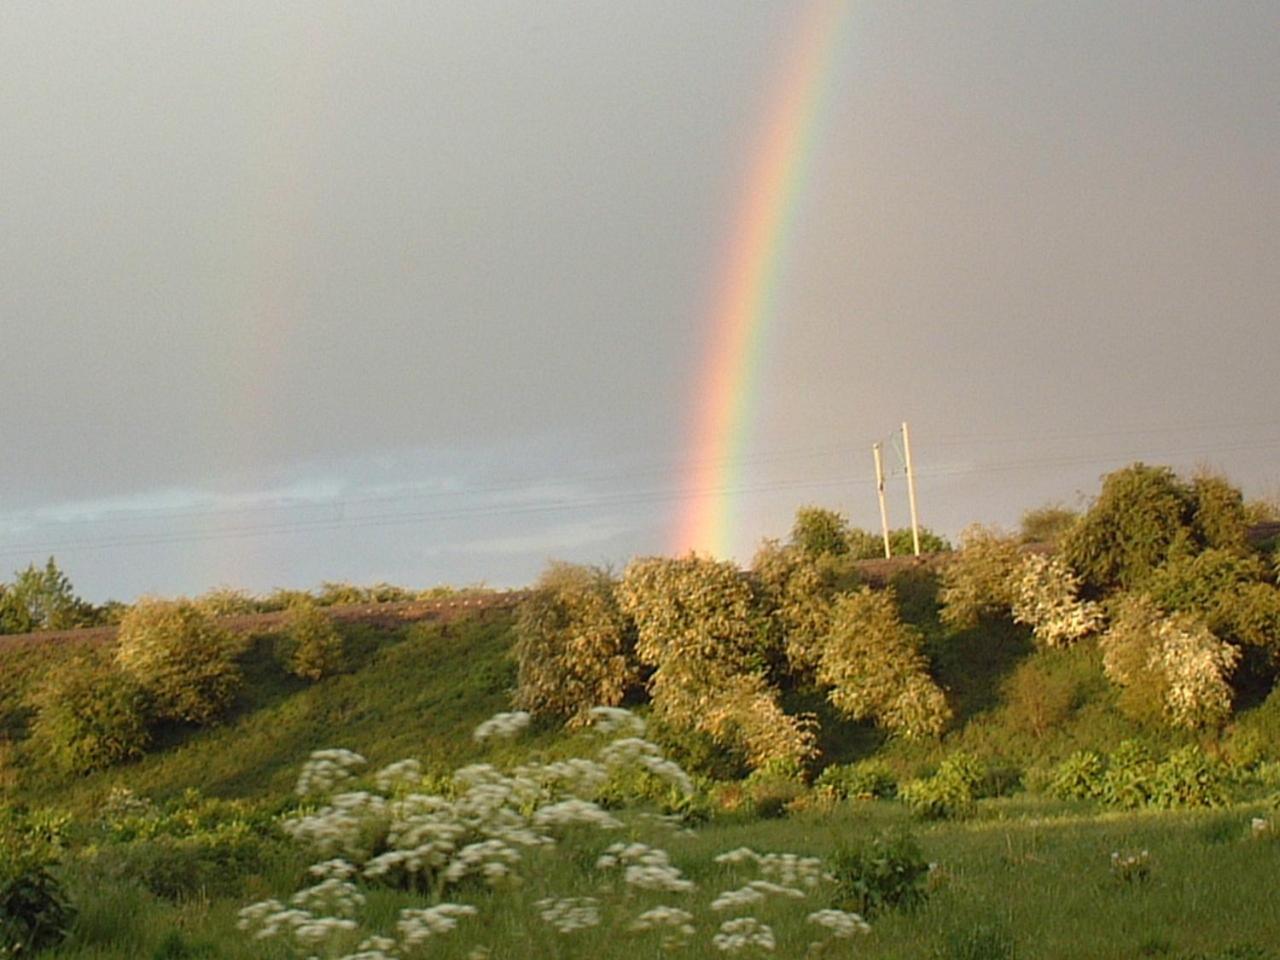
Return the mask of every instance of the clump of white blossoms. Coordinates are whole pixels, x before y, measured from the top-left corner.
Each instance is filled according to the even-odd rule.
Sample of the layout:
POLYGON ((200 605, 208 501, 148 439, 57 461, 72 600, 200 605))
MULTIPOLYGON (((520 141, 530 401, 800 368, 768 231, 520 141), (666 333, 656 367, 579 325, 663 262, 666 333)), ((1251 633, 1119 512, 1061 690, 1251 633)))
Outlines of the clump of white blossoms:
POLYGON ((597 899, 589 897, 575 898, 547 898, 537 901, 535 905, 541 919, 553 927, 561 934, 568 934, 578 930, 596 926, 600 924, 600 905, 597 899))
POLYGON ((340 784, 352 778, 354 770, 366 764, 365 758, 359 754, 345 749, 327 749, 313 752, 303 767, 295 787, 295 793, 301 797, 330 793, 340 784))
POLYGON ((477 741, 483 741, 492 738, 508 739, 516 736, 527 728, 531 718, 529 713, 525 711, 515 711, 496 714, 476 727, 473 733, 473 738, 477 741))
POLYGON ((623 870, 623 881, 626 886, 641 890, 686 893, 695 890, 695 884, 684 876, 680 870, 671 864, 666 851, 641 843, 617 844, 609 846, 596 862, 596 869, 607 871, 621 866, 623 870))
POLYGON ((828 930, 834 939, 848 939, 860 934, 868 934, 871 930, 870 926, 860 914, 833 909, 823 909, 809 914, 806 918, 807 922, 815 924, 828 930))
POLYGON ((718 933, 712 937, 713 946, 724 952, 735 953, 754 948, 771 951, 776 947, 776 941, 772 928, 753 917, 741 917, 721 923, 718 933))
POLYGON ((1021 560, 1013 590, 1012 616, 1015 621, 1032 627, 1036 641, 1043 647, 1062 647, 1067 646, 1101 629, 1103 622, 1102 608, 1095 602, 1079 600, 1079 579, 1067 564, 1057 556, 1030 554, 1021 560))
POLYGON ((693 914, 685 910, 669 906, 657 906, 638 915, 629 928, 633 932, 662 931, 661 945, 663 950, 670 951, 688 943, 696 932, 693 914))
MULTIPOLYGON (((503 892, 523 884, 538 885, 538 852, 581 829, 617 830, 625 820, 588 799, 617 771, 639 769, 661 778, 684 793, 693 791, 692 780, 643 735, 644 722, 618 707, 592 711, 596 730, 607 737, 594 756, 502 768, 483 762, 456 769, 450 781, 425 780, 418 760, 399 761, 356 781, 365 758, 346 750, 317 751, 304 766, 297 791, 309 805, 282 825, 290 836, 314 850, 322 859, 309 869, 314 882, 285 900, 265 900, 242 909, 239 926, 259 940, 277 940, 295 956, 366 960, 404 960, 436 948, 428 941, 455 932, 463 919, 479 915, 480 907, 445 900, 448 891, 476 878, 495 889, 485 902, 502 903, 503 892), (392 930, 367 928, 364 886, 373 883, 411 890, 430 904, 401 909, 392 930), (428 784, 441 784, 439 793, 428 792, 428 784)), ((604 882, 598 897, 545 896, 533 902, 538 918, 564 934, 609 922, 611 930, 660 939, 663 951, 678 950, 697 935, 694 913, 676 906, 653 906, 654 894, 694 894, 696 887, 664 850, 638 841, 609 845, 595 862, 604 882)), ((723 892, 710 906, 716 911, 749 906, 771 899, 801 900, 828 878, 818 858, 776 853, 760 854, 743 847, 716 859, 722 863, 751 866, 759 875, 739 889, 723 892)), ((740 916, 721 924, 712 942, 721 951, 774 950, 773 929, 753 917, 740 916)), ((517 735, 528 723, 527 713, 500 714, 476 728, 476 740, 517 735)), ((841 913, 818 911, 810 920, 832 931, 832 942, 854 921, 811 919, 841 913)), ((647 816, 667 828, 679 826, 672 818, 647 816)), ((469 956, 487 956, 486 948, 476 947, 469 956)))

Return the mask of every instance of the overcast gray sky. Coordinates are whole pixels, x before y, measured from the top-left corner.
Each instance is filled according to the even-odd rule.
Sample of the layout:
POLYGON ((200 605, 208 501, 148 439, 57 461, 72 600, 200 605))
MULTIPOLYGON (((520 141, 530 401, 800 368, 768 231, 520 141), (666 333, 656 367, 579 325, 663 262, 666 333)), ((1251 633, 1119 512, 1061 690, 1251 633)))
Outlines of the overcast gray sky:
MULTIPOLYGON (((807 4, 734 0, 361 2, 8 2, 0 13, 0 574, 53 553, 89 598, 198 592, 219 582, 260 590, 323 580, 524 584, 552 557, 622 565, 634 553, 663 551, 676 513, 714 286, 770 100, 807 4)), ((1280 39, 1274 2, 851 2, 779 286, 758 408, 741 468, 740 560, 763 535, 784 535, 797 504, 827 503, 869 526, 877 524, 869 445, 910 420, 924 522, 953 536, 970 519, 1014 524, 1024 508, 1093 492, 1101 473, 1139 458, 1186 468, 1208 461, 1258 495, 1280 487, 1280 322, 1280 39)), ((891 519, 906 521, 899 482, 891 519)))

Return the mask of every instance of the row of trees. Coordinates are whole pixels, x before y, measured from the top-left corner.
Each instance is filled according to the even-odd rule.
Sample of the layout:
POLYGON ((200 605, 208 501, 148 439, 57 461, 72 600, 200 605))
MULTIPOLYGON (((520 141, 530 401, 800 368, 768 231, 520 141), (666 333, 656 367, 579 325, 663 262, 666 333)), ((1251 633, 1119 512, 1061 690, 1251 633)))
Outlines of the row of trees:
POLYGON ((929 675, 920 633, 901 620, 892 591, 873 591, 859 583, 848 524, 835 512, 807 507, 798 513, 791 543, 765 542, 746 572, 729 562, 691 554, 682 558, 638 558, 617 578, 598 568, 555 563, 542 576, 518 614, 516 653, 519 665, 517 705, 535 713, 560 717, 570 724, 583 722, 592 706, 622 704, 629 696, 648 696, 656 719, 670 730, 702 734, 719 747, 737 752, 751 766, 797 768, 815 753, 816 718, 784 711, 782 693, 798 687, 818 691, 845 717, 871 721, 908 738, 940 734, 951 715, 943 693, 929 675))
MULTIPOLYGON (((577 724, 592 706, 647 697, 658 720, 673 729, 702 733, 719 746, 739 751, 753 767, 802 763, 814 750, 815 720, 783 711, 783 694, 795 689, 819 692, 842 715, 909 738, 937 736, 953 718, 945 693, 933 679, 920 632, 902 620, 893 589, 871 589, 858 581, 856 559, 882 555, 881 539, 851 528, 839 513, 810 506, 799 510, 789 543, 765 541, 748 570, 703 556, 635 559, 618 578, 599 568, 554 563, 540 579, 517 619, 518 706, 577 724)), ((1028 513, 1021 536, 973 526, 941 571, 940 618, 953 632, 969 629, 990 618, 1005 618, 1027 626, 1038 647, 1064 648, 1086 640, 1099 644, 1107 677, 1121 689, 1120 704, 1136 718, 1195 729, 1223 723, 1243 687, 1273 685, 1280 662, 1280 592, 1273 563, 1247 539, 1250 514, 1238 490, 1221 478, 1203 474, 1185 482, 1169 469, 1136 464, 1107 476, 1095 502, 1081 515, 1057 506, 1028 513), (1027 544, 1057 542, 1056 552, 1027 544)), ((930 546, 949 546, 930 535, 930 546)))
POLYGON ((1222 725, 1242 693, 1270 689, 1280 668, 1280 591, 1276 583, 1276 557, 1249 542, 1250 522, 1258 515, 1245 504, 1240 492, 1222 477, 1202 473, 1186 482, 1169 469, 1136 464, 1108 475, 1091 509, 1060 530, 1056 555, 1024 554, 1018 539, 981 526, 966 530, 954 560, 943 573, 941 618, 953 628, 972 627, 982 618, 1006 616, 1029 626, 1038 645, 1057 648, 1096 637, 1107 677, 1121 689, 1120 706, 1137 719, 1193 729, 1222 725))

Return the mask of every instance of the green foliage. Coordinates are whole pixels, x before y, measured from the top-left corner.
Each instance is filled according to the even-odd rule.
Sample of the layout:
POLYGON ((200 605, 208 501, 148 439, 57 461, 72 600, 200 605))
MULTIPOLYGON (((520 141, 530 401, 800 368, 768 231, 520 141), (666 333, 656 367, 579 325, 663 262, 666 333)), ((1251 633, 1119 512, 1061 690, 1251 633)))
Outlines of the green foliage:
POLYGON ((1127 809, 1141 808, 1151 802, 1157 765, 1150 751, 1139 741, 1130 739, 1119 744, 1109 757, 1099 796, 1106 804, 1127 809))
POLYGON ((1074 753, 1063 761, 1055 770, 1049 786, 1049 794, 1064 799, 1099 799, 1103 794, 1105 785, 1106 763, 1102 756, 1092 750, 1083 750, 1074 753))
POLYGON ((1035 543, 1056 544, 1077 520, 1079 516, 1078 512, 1059 504, 1049 504, 1023 512, 1020 523, 1020 540, 1024 543, 1035 543))
POLYGON ((877 836, 868 843, 857 846, 838 848, 830 862, 830 871, 836 882, 833 905, 840 909, 856 912, 866 918, 891 910, 911 910, 922 906, 928 898, 927 881, 930 868, 914 838, 907 832, 877 836))
POLYGON ((48 844, 29 837, 0 835, 0 957, 26 957, 57 945, 69 934, 75 915, 75 911, 62 885, 52 872, 57 862, 56 850, 48 844))
POLYGON ((1173 612, 1188 612, 1202 616, 1211 630, 1222 639, 1263 650, 1271 657, 1280 656, 1280 590, 1267 581, 1267 571, 1260 557, 1222 548, 1211 548, 1194 555, 1181 555, 1170 559, 1150 579, 1145 591, 1164 609, 1173 612))
POLYGON ((1016 539, 989 527, 974 524, 962 532, 960 548, 942 570, 941 607, 940 616, 943 623, 955 629, 974 628, 982 618, 1007 615, 1014 604, 1016 583, 1020 572, 1021 557, 1016 539))
POLYGON ((760 547, 753 560, 751 576, 757 602, 770 635, 768 648, 784 647, 791 672, 798 676, 809 676, 817 663, 823 642, 830 628, 832 599, 837 591, 835 574, 827 560, 839 559, 828 555, 816 558, 793 546, 785 547, 767 539, 760 547))
POLYGON ((1096 669, 1091 662, 1068 651, 1047 651, 1020 662, 1004 682, 1002 689, 1005 714, 1013 728, 1038 740, 1042 740, 1060 727, 1085 701, 1088 685, 1090 668, 1096 669))
POLYGON ((1087 512, 1061 541, 1062 555, 1089 586, 1104 590, 1117 587, 1128 589, 1141 585, 1170 555, 1177 545, 1186 543, 1190 537, 1194 508, 1193 494, 1170 469, 1136 463, 1104 477, 1101 493, 1087 512))
POLYGON ((815 506, 803 506, 796 511, 791 533, 791 545, 807 557, 814 558, 824 555, 842 555, 850 552, 848 519, 840 512, 815 506))
POLYGON ((1188 807, 1214 807, 1224 805, 1228 800, 1227 777, 1219 764, 1211 760, 1198 746, 1191 745, 1174 752, 1156 768, 1152 779, 1151 804, 1165 809, 1188 807))
POLYGON ((541 576, 518 612, 514 653, 519 667, 515 705, 536 714, 558 716, 575 725, 586 722, 591 707, 618 705, 639 681, 638 665, 634 659, 634 631, 619 606, 614 582, 607 572, 597 568, 554 562, 541 576))
POLYGON ((282 661, 289 673, 299 677, 315 681, 343 672, 349 665, 344 639, 329 615, 316 604, 300 603, 290 607, 286 613, 285 628, 279 650, 282 661))
POLYGON ((850 764, 831 764, 824 769, 815 781, 815 787, 837 799, 867 799, 890 798, 895 795, 897 787, 896 779, 891 769, 884 762, 874 759, 867 759, 850 764))
POLYGON ((143 599, 133 606, 120 625, 116 662, 151 695, 157 718, 201 724, 211 722, 228 708, 243 680, 236 661, 240 645, 232 635, 218 628, 192 602, 143 599))
POLYGON ((1192 479, 1191 488, 1194 515, 1193 526, 1198 543, 1208 548, 1242 550, 1246 548, 1249 521, 1245 509, 1242 493, 1224 477, 1207 472, 1200 472, 1192 479))
POLYGON ((909 782, 899 787, 898 796, 918 818, 928 820, 944 820, 971 816, 975 811, 978 792, 984 773, 980 763, 969 754, 955 754, 943 761, 934 776, 909 782))
POLYGON ((1002 923, 977 923, 958 927, 945 934, 935 952, 937 960, 1012 960, 1017 956, 1016 942, 1002 923))
POLYGON ((83 773, 111 766, 142 755, 150 743, 148 697, 139 683, 131 676, 113 665, 86 654, 55 668, 33 697, 38 712, 33 727, 33 737, 41 752, 59 768, 70 773, 83 773))
POLYGON ((893 588, 880 591, 865 589, 839 597, 832 612, 830 633, 822 645, 816 673, 817 681, 828 688, 828 700, 845 715, 854 720, 872 720, 884 729, 912 740, 940 735, 952 716, 944 695, 929 675, 920 632, 900 620, 893 588))
POLYGON ((150 837, 112 846, 99 854, 95 866, 105 878, 119 882, 129 881, 139 883, 155 895, 172 900, 184 900, 200 896, 232 895, 238 892, 246 876, 260 873, 268 858, 268 846, 247 824, 230 822, 182 836, 160 833, 150 837))
MULTIPOLYGON (((893 556, 905 556, 914 554, 914 536, 910 527, 890 529, 890 548, 893 556)), ((920 554, 948 552, 952 550, 952 545, 943 537, 926 527, 919 527, 920 554)), ((883 555, 883 542, 881 538, 873 538, 879 549, 870 557, 863 556, 859 559, 872 559, 883 555)))
POLYGON ((9 585, 0 585, 0 633, 23 633, 39 630, 64 630, 94 623, 95 615, 92 606, 76 596, 69 580, 51 556, 42 570, 31 564, 24 570, 15 573, 15 580, 9 585))
POLYGON ((246 591, 228 586, 218 586, 196 597, 193 602, 200 611, 210 617, 236 616, 256 613, 261 610, 261 603, 246 591))

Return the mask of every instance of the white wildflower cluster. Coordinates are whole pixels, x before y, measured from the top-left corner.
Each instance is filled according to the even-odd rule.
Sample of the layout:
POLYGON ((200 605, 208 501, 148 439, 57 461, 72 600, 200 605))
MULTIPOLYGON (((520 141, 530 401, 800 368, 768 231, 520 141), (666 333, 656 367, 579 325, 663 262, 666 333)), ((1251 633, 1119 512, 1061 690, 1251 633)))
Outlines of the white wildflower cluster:
POLYGON ((807 922, 815 924, 828 930, 833 939, 849 939, 859 934, 870 934, 871 927, 860 914, 833 909, 823 909, 810 914, 806 917, 807 922))
POLYGON ((619 829, 624 825, 602 809, 596 803, 575 798, 571 798, 557 803, 542 806, 534 813, 532 820, 535 825, 541 827, 581 824, 593 826, 603 829, 619 829))
POLYGON ((670 951, 686 944, 695 935, 694 916, 689 912, 672 906, 658 906, 641 913, 633 922, 629 929, 634 932, 655 931, 662 931, 661 945, 663 950, 670 951))
POLYGON ((378 771, 374 776, 374 783, 377 789, 386 793, 395 793, 410 789, 422 782, 422 766, 419 760, 413 759, 405 759, 391 764, 378 771))
POLYGON ((589 897, 551 898, 539 900, 535 904, 541 918, 560 933, 565 934, 600 925, 600 905, 597 899, 589 897))
POLYGON ((294 839, 311 847, 324 856, 340 853, 353 858, 362 858, 368 855, 370 832, 367 828, 370 824, 383 822, 387 817, 387 801, 379 795, 364 791, 354 791, 333 796, 329 804, 314 812, 284 821, 282 825, 283 830, 294 839))
POLYGON ((1250 825, 1250 834, 1253 839, 1268 839, 1275 835, 1274 825, 1270 819, 1263 817, 1252 817, 1250 825))
POLYGON ((1012 593, 1012 613, 1015 621, 1031 626, 1037 642, 1044 647, 1065 647, 1097 631, 1103 626, 1102 607, 1091 601, 1081 601, 1078 596, 1080 584, 1077 576, 1060 557, 1032 553, 1022 558, 1012 593))
POLYGON ((802 898, 807 894, 799 889, 762 880, 758 880, 736 889, 722 892, 711 904, 711 909, 715 911, 744 908, 760 902, 770 896, 781 896, 793 898, 802 898))
POLYGON ((686 796, 693 793, 694 785, 687 773, 677 764, 663 757, 661 748, 650 741, 634 737, 613 740, 600 751, 600 760, 607 768, 614 769, 638 766, 679 789, 686 796))
POLYGON ((496 714, 476 727, 473 733, 473 738, 477 741, 482 741, 493 738, 508 739, 515 737, 527 728, 531 718, 529 713, 525 711, 515 711, 496 714))
POLYGON ((478 911, 474 906, 451 903, 444 903, 423 909, 402 909, 396 925, 397 931, 405 948, 410 949, 416 948, 432 937, 448 933, 455 929, 460 918, 476 915, 478 911))
MULTIPOLYGON (((528 848, 552 845, 559 830, 579 825, 609 830, 623 826, 619 819, 588 799, 620 768, 639 767, 688 792, 694 788, 688 776, 655 745, 640 738, 645 724, 628 711, 608 707, 592 714, 598 730, 615 738, 604 744, 596 757, 527 764, 504 770, 490 764, 475 764, 456 770, 444 795, 427 792, 420 762, 408 759, 382 768, 371 777, 373 790, 350 789, 366 758, 347 750, 320 750, 310 756, 298 780, 297 793, 311 804, 282 825, 286 833, 324 858, 309 869, 314 882, 285 901, 268 900, 244 908, 239 926, 259 939, 285 939, 293 951, 309 956, 340 956, 345 960, 395 960, 420 949, 430 938, 452 931, 462 918, 476 914, 474 906, 451 903, 401 911, 394 938, 361 931, 359 916, 366 901, 357 884, 369 879, 436 891, 435 896, 471 877, 496 885, 519 883, 528 848)), ((616 870, 626 892, 688 893, 696 888, 660 849, 637 843, 611 845, 597 863, 601 870, 616 870)), ((565 932, 600 923, 601 904, 593 898, 539 900, 538 909, 546 922, 565 932)), ((674 907, 653 907, 633 919, 632 931, 661 931, 663 947, 684 944, 694 933, 692 914, 674 907)), ((514 735, 528 724, 527 713, 499 714, 476 729, 477 740, 514 735)), ((758 893, 777 885, 757 881, 758 893)), ((744 929, 738 933, 748 939, 761 935, 744 929)))
POLYGON ((618 843, 612 845, 597 859, 596 868, 605 871, 621 867, 623 871, 623 881, 626 886, 642 890, 685 893, 695 890, 695 884, 684 876, 682 872, 671 864, 666 851, 640 843, 618 843))
POLYGON ((645 720, 630 711, 619 707, 599 706, 590 710, 589 715, 592 725, 596 731, 606 736, 619 736, 642 737, 646 729, 645 720))
POLYGON ((295 794, 304 797, 332 792, 338 785, 350 779, 354 774, 354 770, 368 763, 364 757, 352 751, 343 749, 328 749, 313 752, 303 767, 295 788, 295 794))
POLYGON ((811 890, 832 879, 826 871, 820 858, 806 857, 791 853, 774 853, 760 854, 748 847, 741 847, 716 856, 715 862, 732 866, 754 865, 762 875, 785 885, 793 887, 798 886, 811 890))
POLYGON ((1144 849, 1136 852, 1127 852, 1113 851, 1111 855, 1111 870, 1114 877, 1126 883, 1133 883, 1147 880, 1150 874, 1151 866, 1151 858, 1148 850, 1144 849))
POLYGON ((755 948, 771 951, 777 946, 772 928, 753 917, 742 917, 723 922, 712 940, 713 945, 723 952, 736 953, 755 948))

